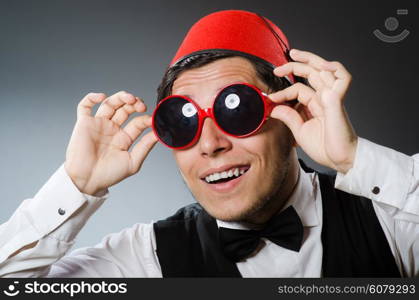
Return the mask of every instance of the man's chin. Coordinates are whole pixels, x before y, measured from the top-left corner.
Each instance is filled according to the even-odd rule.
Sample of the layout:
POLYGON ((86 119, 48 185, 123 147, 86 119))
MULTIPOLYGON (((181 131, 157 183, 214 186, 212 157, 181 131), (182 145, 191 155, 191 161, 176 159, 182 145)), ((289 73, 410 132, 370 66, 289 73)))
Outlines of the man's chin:
POLYGON ((255 208, 249 205, 244 207, 243 203, 231 203, 227 205, 219 206, 210 205, 203 203, 199 203, 202 205, 209 215, 219 220, 227 222, 237 222, 244 221, 251 215, 255 212, 255 208))

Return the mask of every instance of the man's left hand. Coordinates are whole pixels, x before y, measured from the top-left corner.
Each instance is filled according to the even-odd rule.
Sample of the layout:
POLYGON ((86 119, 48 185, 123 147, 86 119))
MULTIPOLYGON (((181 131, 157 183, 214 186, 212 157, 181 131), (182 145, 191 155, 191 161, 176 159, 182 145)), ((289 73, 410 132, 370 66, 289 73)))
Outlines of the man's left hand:
POLYGON ((281 104, 296 99, 300 102, 295 106, 277 105, 273 110, 270 116, 284 122, 291 130, 297 143, 309 157, 318 163, 345 174, 353 166, 357 144, 357 136, 349 120, 343 104, 344 98, 351 81, 351 75, 340 62, 330 62, 312 53, 293 49, 289 52, 294 62, 290 62, 279 67, 274 70, 275 75, 282 77, 291 74, 306 78, 312 87, 300 83, 296 83, 286 89, 273 93, 268 96, 272 101, 281 104))

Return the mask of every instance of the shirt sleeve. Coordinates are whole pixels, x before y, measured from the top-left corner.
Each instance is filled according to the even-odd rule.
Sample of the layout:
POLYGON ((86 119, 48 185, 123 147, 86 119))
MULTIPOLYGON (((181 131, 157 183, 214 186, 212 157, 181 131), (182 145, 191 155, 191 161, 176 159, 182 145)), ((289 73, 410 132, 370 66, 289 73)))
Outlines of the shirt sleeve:
POLYGON ((63 256, 73 246, 75 237, 90 217, 103 203, 108 195, 107 189, 101 196, 97 197, 84 194, 79 191, 65 171, 63 164, 33 198, 24 200, 6 223, 0 225, 0 276, 41 276, 48 272, 49 266, 63 256))
POLYGON ((47 277, 156 277, 154 278, 162 277, 162 274, 156 251, 156 247, 155 236, 152 223, 145 224, 137 223, 131 227, 123 230, 117 233, 110 234, 104 237, 100 243, 93 247, 80 248, 75 250, 52 265, 47 277))
POLYGON ((353 194, 371 199, 377 216, 385 234, 402 275, 407 276, 419 276, 419 154, 409 156, 389 148, 378 145, 362 138, 358 138, 358 144, 353 167, 346 174, 338 173, 336 177, 335 188, 353 194))

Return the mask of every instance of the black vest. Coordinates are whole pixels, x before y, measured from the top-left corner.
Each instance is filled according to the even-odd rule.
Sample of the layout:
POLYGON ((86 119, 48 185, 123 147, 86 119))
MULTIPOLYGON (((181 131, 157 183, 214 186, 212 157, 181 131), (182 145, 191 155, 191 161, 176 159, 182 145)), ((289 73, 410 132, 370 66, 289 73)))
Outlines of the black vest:
MULTIPOLYGON (((323 251, 322 271, 324 277, 400 277, 400 273, 396 264, 387 240, 375 213, 371 200, 343 192, 334 188, 334 176, 318 173, 323 207, 323 224, 321 236, 323 251)), ((218 240, 218 228, 215 219, 206 212, 197 202, 179 209, 172 217, 154 223, 154 231, 156 236, 157 252, 162 271, 163 277, 242 277, 235 263, 228 260, 221 251, 218 240)), ((314 170, 308 169, 302 162, 302 167, 309 172, 314 170)))

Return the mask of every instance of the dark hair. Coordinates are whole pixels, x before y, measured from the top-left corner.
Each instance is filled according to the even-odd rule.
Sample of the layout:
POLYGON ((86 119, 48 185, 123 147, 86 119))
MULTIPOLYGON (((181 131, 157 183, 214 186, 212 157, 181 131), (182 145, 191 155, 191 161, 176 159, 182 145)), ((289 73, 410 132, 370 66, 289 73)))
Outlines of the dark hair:
POLYGON ((269 88, 270 92, 281 90, 291 85, 286 79, 273 75, 273 66, 258 58, 248 55, 243 55, 239 53, 234 53, 222 51, 213 51, 211 52, 199 53, 188 57, 171 67, 167 69, 157 90, 157 103, 164 98, 171 95, 173 84, 174 82, 181 72, 191 69, 200 67, 219 59, 238 56, 246 58, 251 62, 255 69, 256 73, 259 77, 269 88))

